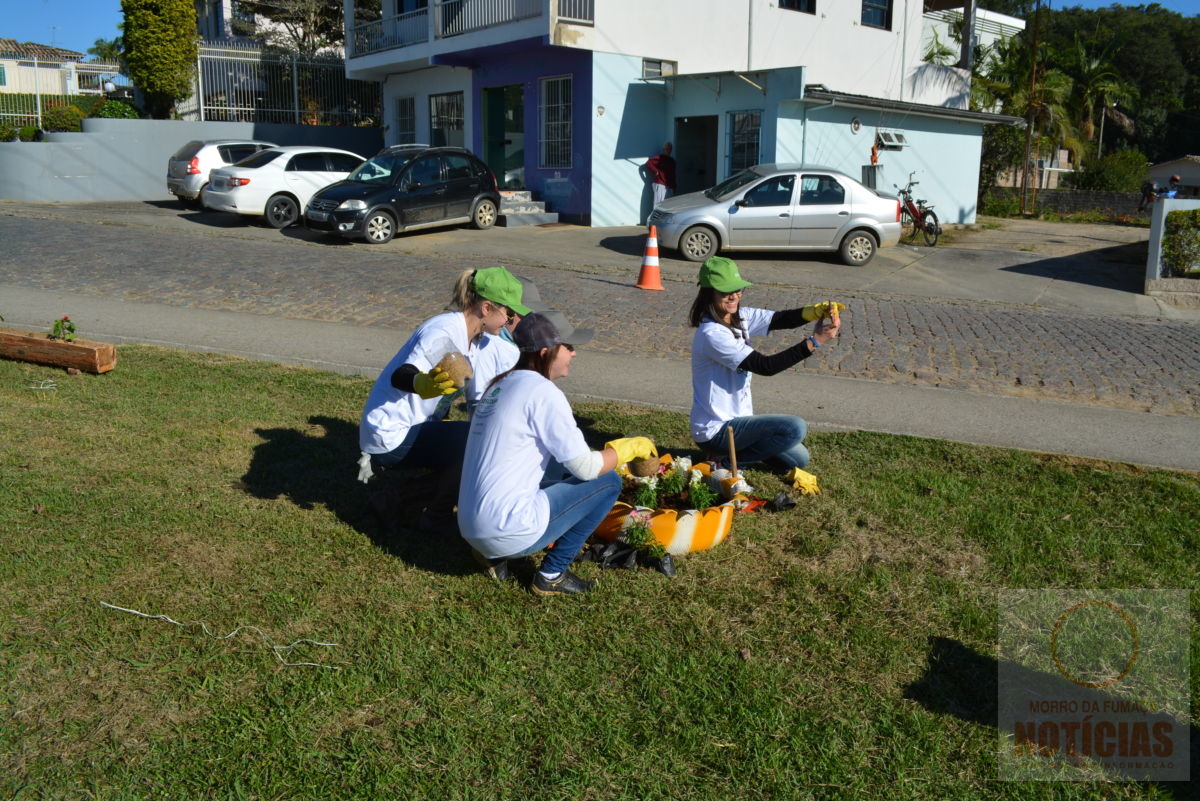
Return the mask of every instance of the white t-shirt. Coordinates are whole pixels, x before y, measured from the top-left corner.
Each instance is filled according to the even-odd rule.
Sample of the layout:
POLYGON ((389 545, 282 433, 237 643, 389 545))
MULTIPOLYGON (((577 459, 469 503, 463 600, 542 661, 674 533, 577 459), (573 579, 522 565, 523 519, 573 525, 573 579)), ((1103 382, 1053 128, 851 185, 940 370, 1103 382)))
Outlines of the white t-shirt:
POLYGON ((472 361, 476 350, 467 338, 466 318, 462 312, 454 311, 435 316, 421 324, 383 370, 374 385, 365 404, 360 424, 360 449, 371 454, 388 453, 402 443, 410 427, 434 418, 448 410, 451 396, 423 400, 419 394, 396 389, 391 383, 392 374, 404 364, 412 364, 422 372, 429 371, 448 350, 456 350, 472 361))
POLYGON ((539 485, 551 458, 564 463, 586 454, 590 450, 574 418, 565 395, 552 382, 533 370, 516 370, 486 392, 476 408, 470 427, 458 499, 458 523, 463 537, 478 551, 489 558, 508 556, 527 550, 543 536, 549 524, 549 500, 539 485))
POLYGON ((478 342, 476 355, 472 360, 474 375, 468 382, 466 388, 466 397, 469 404, 475 404, 483 395, 491 381, 498 375, 514 367, 518 360, 520 353, 519 348, 513 343, 498 335, 485 334, 478 342))
POLYGON ((737 368, 753 350, 748 336, 766 336, 775 311, 743 307, 739 311, 745 330, 738 333, 706 316, 695 332, 692 345, 692 375, 693 399, 690 416, 691 434, 696 442, 706 442, 714 437, 725 423, 733 418, 752 415, 751 384, 752 374, 737 368))

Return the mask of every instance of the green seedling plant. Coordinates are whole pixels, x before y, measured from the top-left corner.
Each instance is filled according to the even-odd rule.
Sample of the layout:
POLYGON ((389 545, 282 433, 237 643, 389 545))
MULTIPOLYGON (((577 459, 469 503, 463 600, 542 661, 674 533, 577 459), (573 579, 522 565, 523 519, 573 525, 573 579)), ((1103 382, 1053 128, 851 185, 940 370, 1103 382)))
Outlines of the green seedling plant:
POLYGON ((710 488, 703 477, 698 477, 692 481, 689 487, 689 497, 694 508, 700 512, 716 504, 718 499, 717 493, 710 488))
POLYGON ((649 508, 655 508, 658 506, 659 494, 659 489, 657 481, 651 480, 637 485, 633 495, 634 505, 649 508))
POLYGON ((60 339, 68 342, 76 340, 76 326, 66 314, 63 317, 55 320, 52 325, 50 339, 60 339))
POLYGON ((666 553, 665 547, 656 541, 650 524, 651 512, 642 510, 637 510, 630 513, 629 518, 630 525, 622 532, 622 538, 629 545, 653 558, 662 559, 666 553))

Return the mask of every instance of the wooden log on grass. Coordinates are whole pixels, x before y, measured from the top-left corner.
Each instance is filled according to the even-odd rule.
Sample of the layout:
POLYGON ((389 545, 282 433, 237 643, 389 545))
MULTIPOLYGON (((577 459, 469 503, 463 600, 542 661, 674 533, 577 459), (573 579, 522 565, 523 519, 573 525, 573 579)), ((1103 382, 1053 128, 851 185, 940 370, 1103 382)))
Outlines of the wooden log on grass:
POLYGON ((116 363, 116 351, 114 344, 81 339, 70 341, 60 339, 51 339, 48 334, 4 328, 0 328, 0 357, 66 368, 73 368, 97 374, 106 372, 114 368, 116 363))

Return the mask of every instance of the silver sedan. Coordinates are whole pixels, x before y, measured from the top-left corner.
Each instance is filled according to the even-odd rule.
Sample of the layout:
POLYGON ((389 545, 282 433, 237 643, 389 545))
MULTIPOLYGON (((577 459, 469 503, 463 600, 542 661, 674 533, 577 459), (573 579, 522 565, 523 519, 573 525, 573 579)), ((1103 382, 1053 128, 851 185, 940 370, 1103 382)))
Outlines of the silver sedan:
POLYGON ((689 261, 703 261, 722 250, 745 250, 838 251, 845 263, 856 266, 868 263, 879 247, 897 244, 900 236, 900 204, 896 198, 882 195, 840 172, 824 168, 798 164, 761 164, 745 169, 710 189, 669 198, 654 208, 648 222, 656 226, 661 245, 678 250, 689 261))

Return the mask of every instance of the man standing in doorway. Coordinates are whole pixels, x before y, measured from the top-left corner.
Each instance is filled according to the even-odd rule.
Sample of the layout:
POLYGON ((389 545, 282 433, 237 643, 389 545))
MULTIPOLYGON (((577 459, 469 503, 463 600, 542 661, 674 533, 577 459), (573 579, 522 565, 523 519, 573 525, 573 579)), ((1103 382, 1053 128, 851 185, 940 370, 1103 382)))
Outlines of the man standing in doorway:
POLYGON ((666 199, 674 194, 676 183, 676 163, 672 155, 673 146, 671 142, 666 142, 663 146, 660 154, 649 159, 646 163, 645 167, 651 178, 653 193, 653 203, 655 207, 666 199))

